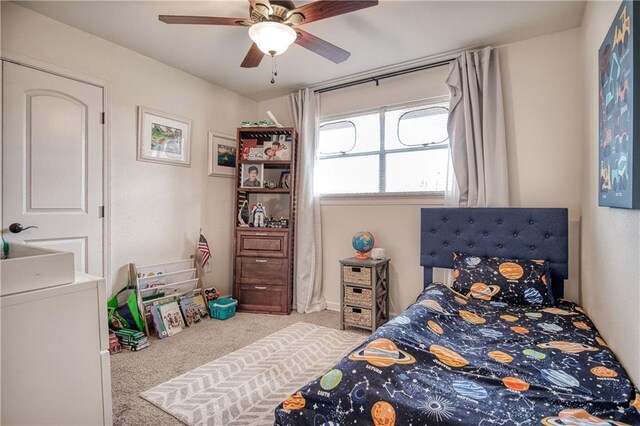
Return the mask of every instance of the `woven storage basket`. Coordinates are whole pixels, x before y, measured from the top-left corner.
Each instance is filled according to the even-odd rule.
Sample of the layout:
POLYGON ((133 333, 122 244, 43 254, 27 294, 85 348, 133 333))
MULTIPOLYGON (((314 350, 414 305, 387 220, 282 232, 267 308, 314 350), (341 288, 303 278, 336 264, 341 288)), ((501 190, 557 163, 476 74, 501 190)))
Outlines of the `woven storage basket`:
POLYGON ((372 290, 364 288, 357 288, 345 286, 344 295, 344 299, 346 304, 353 304, 370 307, 372 306, 372 290))
POLYGON ((366 267, 350 266, 343 266, 343 281, 346 283, 350 283, 364 285, 371 285, 371 268, 366 267))
POLYGON ((360 308, 348 307, 344 307, 344 323, 349 324, 357 325, 365 327, 372 327, 372 312, 370 309, 360 308))

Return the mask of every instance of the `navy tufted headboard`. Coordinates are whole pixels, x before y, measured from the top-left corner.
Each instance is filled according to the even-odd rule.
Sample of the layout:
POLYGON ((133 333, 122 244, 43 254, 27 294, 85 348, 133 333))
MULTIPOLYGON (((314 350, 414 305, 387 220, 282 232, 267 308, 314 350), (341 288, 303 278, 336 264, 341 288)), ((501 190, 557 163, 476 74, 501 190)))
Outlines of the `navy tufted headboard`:
POLYGON ((420 263, 424 268, 424 282, 425 286, 432 282, 434 267, 451 269, 453 265, 452 252, 462 252, 483 257, 499 256, 526 259, 544 259, 550 261, 553 297, 563 297, 564 279, 568 278, 568 210, 560 208, 422 208, 421 213, 421 246, 420 263))

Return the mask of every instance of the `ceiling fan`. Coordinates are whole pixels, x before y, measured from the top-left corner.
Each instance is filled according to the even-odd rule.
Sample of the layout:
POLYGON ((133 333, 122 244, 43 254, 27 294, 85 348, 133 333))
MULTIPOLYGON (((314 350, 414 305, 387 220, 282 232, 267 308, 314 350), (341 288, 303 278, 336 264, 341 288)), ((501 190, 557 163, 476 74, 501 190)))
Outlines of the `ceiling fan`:
POLYGON ((250 19, 223 17, 193 16, 159 15, 159 21, 169 24, 224 25, 249 27, 249 35, 253 42, 247 54, 242 62, 240 67, 249 68, 257 67, 266 53, 272 57, 283 53, 293 43, 305 48, 336 63, 343 62, 349 57, 350 53, 297 27, 300 25, 344 14, 377 5, 379 0, 319 0, 296 8, 292 1, 284 0, 249 0, 250 19))

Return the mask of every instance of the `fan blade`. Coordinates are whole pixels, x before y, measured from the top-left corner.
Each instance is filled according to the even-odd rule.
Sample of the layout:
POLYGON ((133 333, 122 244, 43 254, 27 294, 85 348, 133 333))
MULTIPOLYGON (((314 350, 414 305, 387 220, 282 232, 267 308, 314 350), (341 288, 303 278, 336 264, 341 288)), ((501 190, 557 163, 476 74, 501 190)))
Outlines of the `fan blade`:
POLYGON ((378 0, 342 0, 340 1, 320 0, 299 7, 290 11, 287 15, 287 19, 297 13, 304 15, 304 24, 315 21, 328 18, 339 15, 374 6, 378 4, 378 0))
POLYGON ((258 47, 256 43, 253 43, 240 66, 246 68, 250 68, 257 67, 260 63, 264 55, 264 54, 258 47))
POLYGON ((340 63, 349 58, 350 52, 344 50, 328 42, 313 35, 298 28, 294 28, 298 36, 295 43, 335 63, 340 63))
POLYGON ((169 24, 185 24, 208 25, 229 25, 233 26, 238 25, 246 26, 244 18, 213 17, 203 16, 189 16, 167 15, 159 15, 158 19, 163 22, 169 24))

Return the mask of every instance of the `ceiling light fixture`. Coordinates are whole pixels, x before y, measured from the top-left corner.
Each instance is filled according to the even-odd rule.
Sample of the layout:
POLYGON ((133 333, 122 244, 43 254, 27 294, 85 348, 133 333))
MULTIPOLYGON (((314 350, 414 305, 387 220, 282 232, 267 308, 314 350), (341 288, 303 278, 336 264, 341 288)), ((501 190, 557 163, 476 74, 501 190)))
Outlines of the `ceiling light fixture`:
POLYGON ((294 29, 287 25, 278 22, 268 21, 253 24, 249 29, 249 36, 257 45, 260 50, 266 54, 273 56, 279 55, 285 52, 288 48, 296 39, 297 35, 294 29))
POLYGON ((275 84, 275 76, 277 76, 277 63, 275 57, 285 52, 288 48, 297 38, 297 32, 291 27, 282 23, 273 21, 264 21, 252 25, 249 29, 249 36, 262 52, 272 57, 272 74, 271 83, 275 84))

